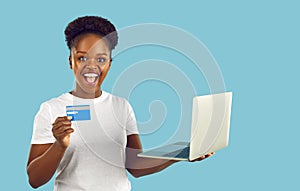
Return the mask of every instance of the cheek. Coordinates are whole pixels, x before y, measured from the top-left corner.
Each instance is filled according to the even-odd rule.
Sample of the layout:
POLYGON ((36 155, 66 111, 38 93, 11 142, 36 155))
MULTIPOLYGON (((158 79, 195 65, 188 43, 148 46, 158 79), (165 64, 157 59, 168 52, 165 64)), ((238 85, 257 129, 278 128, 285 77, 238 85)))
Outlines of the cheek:
POLYGON ((101 71, 104 76, 107 74, 110 68, 109 65, 105 65, 105 67, 101 68, 101 71))
POLYGON ((101 74, 100 81, 103 81, 107 74, 110 68, 109 66, 105 66, 104 68, 101 68, 101 74))
POLYGON ((72 55, 71 58, 71 64, 70 62, 71 66, 71 67, 75 76, 77 73, 80 69, 80 65, 76 60, 75 56, 72 55))
POLYGON ((75 62, 74 61, 72 66, 73 72, 75 76, 80 75, 80 65, 75 62))

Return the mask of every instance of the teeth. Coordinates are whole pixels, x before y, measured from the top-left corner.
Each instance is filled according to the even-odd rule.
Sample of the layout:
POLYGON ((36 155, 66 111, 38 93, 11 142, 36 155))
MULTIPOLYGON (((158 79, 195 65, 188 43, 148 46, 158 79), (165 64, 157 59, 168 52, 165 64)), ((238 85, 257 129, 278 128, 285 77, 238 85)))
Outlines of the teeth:
POLYGON ((84 74, 84 76, 89 78, 94 77, 94 78, 99 76, 97 75, 99 74, 91 73, 88 73, 84 74))
POLYGON ((85 73, 87 74, 83 74, 83 75, 89 83, 94 83, 99 76, 98 74, 92 73, 85 73))

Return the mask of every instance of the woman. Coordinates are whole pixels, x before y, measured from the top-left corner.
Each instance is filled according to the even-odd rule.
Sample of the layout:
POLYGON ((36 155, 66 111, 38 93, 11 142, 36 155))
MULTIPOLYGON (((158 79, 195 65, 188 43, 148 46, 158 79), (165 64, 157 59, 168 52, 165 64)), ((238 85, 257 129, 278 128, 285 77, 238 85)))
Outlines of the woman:
MULTIPOLYGON (((48 182, 57 171, 54 190, 114 190, 123 191, 132 189, 125 170, 137 177, 159 172, 177 161, 138 158, 137 154, 143 150, 138 133, 134 113, 129 103, 124 99, 110 94, 101 90, 101 85, 109 70, 112 62, 111 52, 117 44, 118 36, 114 25, 104 18, 93 16, 86 16, 78 18, 70 23, 65 30, 66 41, 70 52, 69 63, 76 80, 74 90, 52 99, 42 104, 35 118, 30 152, 27 167, 29 182, 32 187, 36 188, 48 182), (89 113, 88 119, 81 121, 66 115, 66 108, 79 107, 84 107, 89 113)), ((201 160, 212 155, 212 153, 197 159, 201 160)))

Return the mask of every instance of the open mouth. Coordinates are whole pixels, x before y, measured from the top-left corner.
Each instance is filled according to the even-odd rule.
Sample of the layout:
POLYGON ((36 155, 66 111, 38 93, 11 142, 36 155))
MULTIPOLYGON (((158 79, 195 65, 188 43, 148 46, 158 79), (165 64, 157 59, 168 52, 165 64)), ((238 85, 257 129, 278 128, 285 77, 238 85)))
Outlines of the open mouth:
POLYGON ((99 77, 99 74, 93 73, 87 73, 83 74, 84 79, 89 83, 91 84, 95 84, 97 81, 99 77))

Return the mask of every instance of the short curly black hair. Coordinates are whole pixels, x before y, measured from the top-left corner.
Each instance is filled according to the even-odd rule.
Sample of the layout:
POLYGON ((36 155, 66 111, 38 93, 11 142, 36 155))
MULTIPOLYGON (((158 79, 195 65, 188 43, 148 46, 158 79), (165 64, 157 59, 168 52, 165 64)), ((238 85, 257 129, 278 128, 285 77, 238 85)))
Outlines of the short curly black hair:
POLYGON ((69 23, 64 32, 67 45, 70 50, 76 43, 76 37, 77 37, 84 34, 91 33, 99 35, 107 40, 108 44, 110 50, 113 50, 117 44, 118 40, 118 35, 115 27, 111 22, 104 18, 97 16, 82 16, 84 17, 79 17, 71 22, 69 23))

